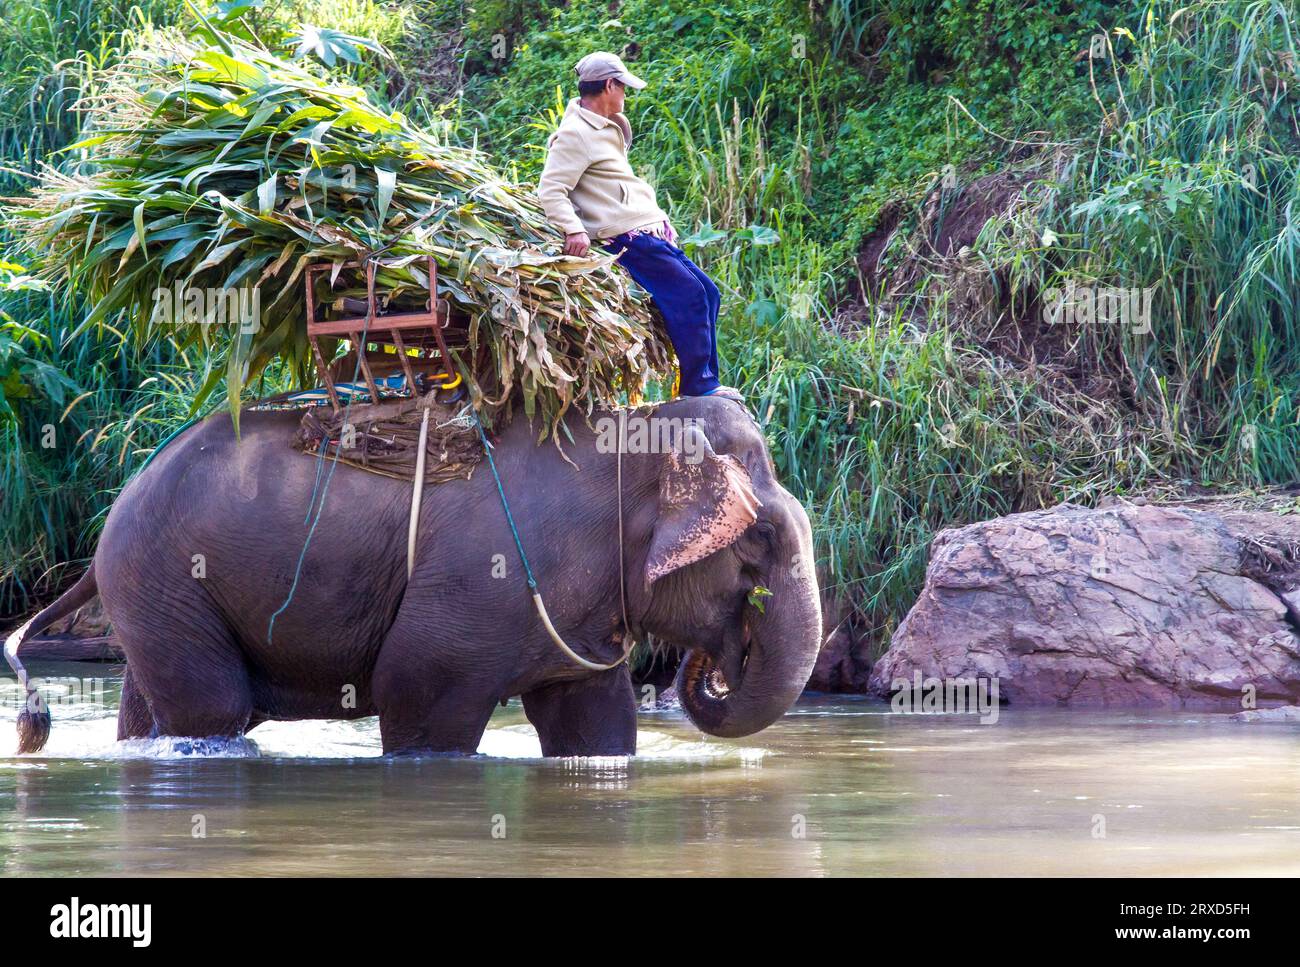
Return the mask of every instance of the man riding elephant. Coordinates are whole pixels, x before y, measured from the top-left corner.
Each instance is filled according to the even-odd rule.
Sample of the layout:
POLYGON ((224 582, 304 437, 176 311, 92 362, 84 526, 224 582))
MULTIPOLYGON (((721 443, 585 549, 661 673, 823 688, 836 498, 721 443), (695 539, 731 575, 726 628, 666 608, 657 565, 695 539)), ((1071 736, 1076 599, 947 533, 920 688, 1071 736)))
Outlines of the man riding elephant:
POLYGON ((681 396, 723 395, 740 400, 738 391, 720 384, 717 339, 720 293, 714 282, 676 244, 676 233, 659 205, 653 187, 634 173, 627 158, 632 139, 631 126, 623 112, 626 88, 643 89, 647 83, 628 70, 620 58, 612 53, 598 52, 585 56, 576 66, 579 96, 569 102, 560 125, 549 140, 547 156, 537 192, 550 222, 565 234, 565 254, 587 256, 593 240, 618 256, 618 262, 651 297, 661 313, 679 362, 681 396))
POLYGON ((42 748, 51 721, 18 656, 25 641, 98 594, 127 659, 118 724, 118 738, 237 736, 269 720, 378 718, 385 752, 473 753, 497 703, 518 695, 547 756, 634 753, 637 706, 626 658, 631 643, 652 638, 683 653, 677 684, 683 710, 704 732, 723 737, 746 736, 775 722, 802 693, 819 651, 822 627, 808 516, 778 481, 761 429, 718 379, 716 336, 718 290, 678 247, 651 188, 629 170, 622 88, 643 85, 613 55, 593 55, 579 64, 580 91, 551 147, 541 194, 575 256, 600 238, 658 303, 680 360, 682 399, 619 413, 620 439, 660 437, 638 420, 691 429, 690 447, 602 447, 594 427, 610 414, 565 417, 566 452, 540 445, 527 419, 505 421, 492 445, 492 472, 428 488, 413 532, 410 483, 345 467, 327 488, 307 536, 302 525, 317 504, 319 463, 295 450, 300 413, 252 410, 241 415, 240 434, 223 413, 178 434, 122 491, 106 520, 92 565, 72 589, 4 641, 6 655, 30 698, 18 722, 21 753, 42 748), (504 565, 525 548, 532 568, 504 565))

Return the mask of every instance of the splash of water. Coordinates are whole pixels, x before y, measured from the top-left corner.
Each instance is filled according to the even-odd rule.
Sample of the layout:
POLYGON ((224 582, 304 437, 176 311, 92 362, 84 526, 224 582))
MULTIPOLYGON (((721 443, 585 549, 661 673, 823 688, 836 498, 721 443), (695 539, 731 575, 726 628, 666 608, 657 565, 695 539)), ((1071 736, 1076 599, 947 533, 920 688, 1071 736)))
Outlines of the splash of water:
MULTIPOLYGON (((82 702, 52 706, 54 725, 49 743, 38 758, 12 759, 16 755, 15 710, 7 707, 0 711, 0 759, 10 759, 4 766, 38 763, 42 759, 148 759, 165 760, 199 758, 352 759, 380 757, 383 753, 377 718, 347 721, 266 722, 249 737, 193 739, 165 737, 116 741, 116 711, 82 702)), ((719 743, 708 739, 685 740, 659 730, 639 730, 636 759, 672 761, 738 761, 749 766, 761 762, 767 750, 719 743)), ((527 724, 487 729, 477 751, 488 758, 511 760, 542 759, 541 748, 535 730, 527 724)), ((600 756, 563 759, 570 767, 597 769, 625 768, 630 757, 600 756)))

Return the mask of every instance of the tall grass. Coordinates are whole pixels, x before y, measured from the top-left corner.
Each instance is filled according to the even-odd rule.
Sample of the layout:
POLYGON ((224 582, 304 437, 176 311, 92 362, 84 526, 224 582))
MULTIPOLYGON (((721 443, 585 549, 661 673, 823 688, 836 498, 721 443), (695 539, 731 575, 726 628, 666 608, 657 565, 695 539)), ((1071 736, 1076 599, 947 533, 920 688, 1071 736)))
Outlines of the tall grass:
MULTIPOLYGON (((167 409, 164 371, 175 362, 166 346, 135 350, 91 335, 72 342, 67 338, 84 312, 80 304, 33 291, 6 291, 0 286, 0 378, 5 405, 0 413, 0 618, 24 612, 51 595, 93 545, 93 530, 114 492, 136 464, 139 450, 158 440, 150 431, 167 409), (154 402, 131 422, 129 417, 150 402, 154 402)), ((181 7, 172 0, 10 0, 5 4, 6 42, 0 49, 0 191, 12 195, 31 184, 23 175, 44 161, 60 162, 56 152, 76 137, 83 122, 78 103, 136 34, 151 23, 171 23, 181 7)), ((26 255, 0 236, 0 261, 27 262, 26 255)))
MULTIPOLYGON (((117 491, 157 443, 189 416, 191 402, 211 371, 211 359, 167 340, 144 347, 117 337, 128 328, 113 318, 105 329, 72 336, 89 309, 78 302, 30 292, 4 292, 0 286, 0 393, 7 405, 0 415, 0 620, 27 611, 49 598, 93 549, 97 531, 117 491)), ((58 165, 72 159, 57 152, 76 139, 82 127, 81 99, 96 90, 102 74, 147 30, 179 22, 185 15, 182 0, 9 0, 4 5, 6 41, 0 48, 0 190, 7 195, 27 189, 31 180, 21 175, 43 161, 58 165)), ((374 0, 272 0, 248 16, 276 42, 287 43, 302 22, 392 42, 400 37, 407 8, 374 0)), ((367 62, 352 74, 385 88, 389 75, 367 62)), ((0 236, 0 261, 29 263, 29 256, 0 236)))
MULTIPOLYGON (((132 32, 149 23, 169 24, 180 7, 174 0, 7 0, 4 7, 5 41, 0 47, 0 165, 28 170, 74 139, 82 120, 76 104, 97 73, 131 40, 132 32)), ((11 187, 17 181, 0 171, 0 187, 11 187)))
POLYGON ((84 307, 40 293, 19 293, 0 297, 0 319, 28 319, 45 335, 44 339, 25 338, 0 364, 9 366, 7 384, 9 412, 0 415, 0 619, 20 614, 51 595, 92 551, 98 529, 117 491, 165 435, 186 418, 192 398, 207 373, 203 361, 187 356, 171 344, 131 348, 110 332, 71 340, 66 338, 83 316, 84 307), (38 382, 23 371, 18 352, 39 364, 46 377, 38 382))
POLYGON ((1296 479, 1300 385, 1300 232, 1295 209, 1300 196, 1300 134, 1296 127, 1297 6, 1280 1, 1171 3, 1153 2, 1143 31, 1129 42, 1119 37, 1118 93, 1108 103, 1099 147, 1084 151, 1041 217, 1066 228, 1069 255, 1048 260, 1048 284, 1065 277, 1099 279, 1103 284, 1154 287, 1154 330, 1148 337, 1107 331, 1098 335, 1097 356, 1116 348, 1128 361, 1132 394, 1141 401, 1167 397, 1189 436, 1202 442, 1207 476, 1238 475, 1264 483, 1296 479))
MULTIPOLYGON (((1295 211, 1300 195, 1300 139, 1296 119, 1297 7, 1277 0, 1154 0, 1137 33, 1114 31, 1104 56, 1093 57, 1088 74, 1096 81, 1090 133, 1062 140, 1034 161, 1043 177, 1029 204, 987 226, 967 259, 939 260, 917 286, 947 293, 981 273, 1006 288, 988 305, 1004 324, 1033 328, 1042 316, 1042 296, 1072 286, 1152 291, 1151 329, 1103 323, 1061 324, 1054 334, 1066 347, 1056 355, 1081 383, 1099 379, 1142 420, 1159 429, 1147 444, 1154 453, 1181 452, 1182 472, 1205 484, 1227 481, 1266 484, 1293 482, 1300 470, 1300 228, 1295 211)), ((980 327, 966 324, 971 339, 980 337, 980 327)), ((924 248, 924 239, 899 245, 924 248)))

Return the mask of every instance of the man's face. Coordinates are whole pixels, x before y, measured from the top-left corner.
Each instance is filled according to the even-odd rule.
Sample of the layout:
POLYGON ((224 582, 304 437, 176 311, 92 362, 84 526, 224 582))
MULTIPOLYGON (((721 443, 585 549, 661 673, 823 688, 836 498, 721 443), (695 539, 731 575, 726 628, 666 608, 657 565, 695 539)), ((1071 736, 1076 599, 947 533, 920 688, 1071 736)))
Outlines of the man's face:
POLYGON ((624 84, 616 79, 609 79, 607 86, 607 94, 610 99, 610 103, 612 108, 615 112, 620 113, 624 111, 625 98, 626 92, 624 84))

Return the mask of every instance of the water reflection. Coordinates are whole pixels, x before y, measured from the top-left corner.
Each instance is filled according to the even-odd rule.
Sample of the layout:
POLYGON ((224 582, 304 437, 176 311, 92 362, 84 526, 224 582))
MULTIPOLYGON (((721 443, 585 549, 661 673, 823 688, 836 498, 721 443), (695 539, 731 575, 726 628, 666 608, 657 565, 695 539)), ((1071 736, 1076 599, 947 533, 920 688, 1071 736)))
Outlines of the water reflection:
POLYGON ((643 714, 639 756, 544 761, 518 706, 498 710, 477 759, 384 759, 375 722, 274 723, 252 733, 251 742, 206 756, 166 743, 114 743, 115 689, 102 700, 57 707, 48 758, 14 758, 13 705, 0 714, 0 866, 5 874, 509 874, 513 873, 731 875, 1203 874, 1296 875, 1300 868, 1300 733, 1295 726, 1232 723, 1216 715, 1004 711, 997 726, 979 726, 969 717, 897 716, 881 704, 858 699, 812 699, 761 735, 734 742, 703 739, 678 714, 643 714))

